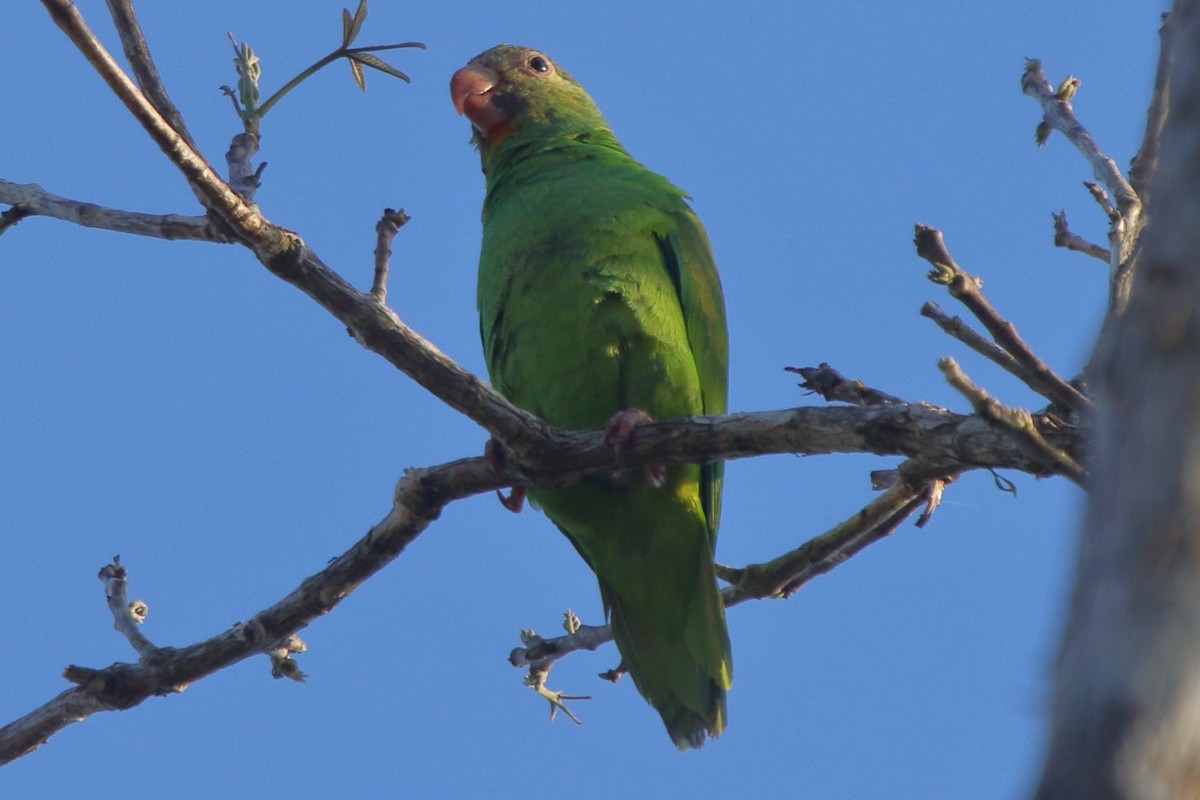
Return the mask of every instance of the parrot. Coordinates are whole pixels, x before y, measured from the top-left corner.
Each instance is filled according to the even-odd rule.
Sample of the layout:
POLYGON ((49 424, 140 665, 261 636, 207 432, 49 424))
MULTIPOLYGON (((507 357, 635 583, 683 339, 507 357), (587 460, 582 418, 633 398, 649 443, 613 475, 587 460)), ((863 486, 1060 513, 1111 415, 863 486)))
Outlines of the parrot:
MULTIPOLYGON (((708 237, 682 190, 630 157, 585 89, 544 53, 522 46, 499 45, 477 56, 451 77, 453 107, 470 121, 485 178, 477 293, 481 338, 490 382, 515 405, 565 429, 604 428, 617 452, 643 421, 727 411, 728 342, 723 293, 708 237)), ((720 511, 723 463, 653 467, 588 477, 568 487, 529 491, 529 497, 567 537, 595 574, 623 669, 661 718, 678 749, 697 748, 726 729, 726 693, 732 682, 731 644, 713 560, 720 511)))

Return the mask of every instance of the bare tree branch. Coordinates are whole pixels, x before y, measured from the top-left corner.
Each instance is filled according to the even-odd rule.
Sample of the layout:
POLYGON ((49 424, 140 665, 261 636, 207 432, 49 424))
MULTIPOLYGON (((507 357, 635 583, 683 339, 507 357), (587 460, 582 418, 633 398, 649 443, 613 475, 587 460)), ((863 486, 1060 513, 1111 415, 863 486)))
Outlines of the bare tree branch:
POLYGON ((374 278, 370 296, 377 303, 386 304, 388 274, 392 252, 391 243, 399 229, 411 219, 403 209, 395 210, 388 208, 383 213, 376 226, 377 244, 375 251, 375 265, 374 278))
MULTIPOLYGON (((934 479, 926 479, 914 484, 902 479, 885 493, 846 520, 795 549, 768 562, 737 568, 718 565, 718 576, 730 584, 721 591, 727 608, 754 599, 791 597, 804 583, 828 572, 871 544, 888 536, 923 503, 929 502, 934 479)), ((563 636, 546 639, 528 632, 524 634, 525 646, 516 648, 510 653, 509 660, 514 666, 545 670, 555 661, 577 650, 593 650, 613 639, 610 625, 580 625, 578 629, 563 636)), ((899 471, 908 474, 907 463, 899 471)))
POLYGON ((1108 195, 1103 186, 1094 181, 1085 181, 1084 185, 1107 218, 1111 221, 1116 221, 1119 217, 1119 212, 1111 203, 1108 195))
POLYGON ((17 205, 11 207, 0 213, 0 235, 2 235, 23 219, 33 214, 21 206, 17 205))
POLYGON ((988 340, 969 326, 960 317, 947 315, 935 302, 927 301, 920 310, 921 315, 932 320, 944 331, 1029 385, 1037 380, 1021 363, 1000 346, 988 340))
MULTIPOLYGON (((1137 240, 1144 223, 1142 218, 1143 200, 1123 175, 1113 160, 1102 152, 1089 132, 1078 120, 1069 101, 1078 85, 1078 80, 1069 78, 1057 93, 1049 84, 1037 59, 1029 59, 1026 64, 1021 83, 1023 92, 1037 101, 1043 109, 1043 119, 1038 128, 1047 135, 1051 129, 1060 131, 1088 160, 1097 181, 1105 187, 1116 202, 1116 214, 1110 213, 1109 240, 1110 287, 1109 300, 1110 317, 1122 314, 1127 302, 1129 281, 1135 262, 1133 258, 1137 240)), ((1149 157, 1154 149, 1155 136, 1147 140, 1149 157)), ((1099 200, 1097 190, 1088 187, 1099 200)), ((1039 135, 1039 144, 1045 139, 1039 135)))
POLYGON ((1021 81, 1022 91, 1039 102, 1043 110, 1043 120, 1050 128, 1060 131, 1089 161, 1096 179, 1105 186, 1114 198, 1123 217, 1132 218, 1140 210, 1141 202, 1138 196, 1112 159, 1103 153, 1091 135, 1076 117, 1069 101, 1074 92, 1074 87, 1069 91, 1056 91, 1047 80, 1038 60, 1030 59, 1026 64, 1026 68, 1021 81))
MULTIPOLYGON (((211 208, 221 215, 272 272, 306 292, 342 322, 364 346, 380 354, 449 405, 473 419, 505 442, 508 449, 532 475, 557 470, 567 453, 551 445, 552 431, 539 419, 515 407, 471 373, 464 370, 400 321, 392 312, 353 288, 323 263, 296 235, 272 225, 253 207, 247 205, 169 127, 109 57, 70 3, 60 0, 43 0, 58 22, 182 172, 205 196, 211 208)), ((674 458, 678 441, 667 438, 660 452, 665 461, 674 458)), ((933 464, 965 463, 951 450, 946 457, 924 459, 933 464)), ((635 441, 643 440, 654 426, 639 426, 635 441)), ((721 441, 710 441, 707 449, 710 454, 723 449, 721 441)), ((914 420, 922 414, 916 407, 905 407, 914 420)), ((718 428, 706 420, 700 429, 712 432, 718 428)), ((1070 391, 1063 396, 1075 399, 1081 396, 1064 382, 1070 391)), ((1043 466, 1028 461, 1026 466, 1038 473, 1043 466)), ((801 409, 797 412, 834 411, 849 409, 801 409)), ((905 455, 917 455, 922 446, 913 441, 914 450, 905 455)), ((626 461, 633 467, 649 463, 626 461)), ((1027 356, 1040 363, 1025 347, 1027 356)), ((1005 336, 1014 336, 1007 325, 1005 336)), ((783 425, 795 424, 790 420, 782 420, 783 425)))
POLYGON ((34 749, 55 732, 96 712, 132 708, 150 697, 178 692, 195 681, 248 657, 273 648, 313 620, 332 609, 359 584, 391 561, 440 514, 447 502, 493 487, 497 480, 490 464, 480 457, 431 468, 409 471, 398 484, 392 511, 351 548, 280 601, 247 620, 207 640, 182 648, 160 648, 134 664, 115 664, 102 671, 70 666, 65 675, 78 685, 43 706, 0 729, 0 766, 34 749))
MULTIPOLYGON (((730 605, 755 597, 785 595, 891 532, 924 504, 926 520, 939 501, 942 486, 967 468, 1002 468, 1078 477, 1078 466, 1070 457, 1081 449, 1079 431, 1030 414, 1021 420, 1043 448, 1033 447, 1006 429, 994 431, 985 419, 903 401, 860 385, 847 395, 866 405, 849 408, 806 408, 658 422, 639 426, 617 460, 602 431, 558 431, 520 410, 424 340, 385 306, 389 243, 400 221, 379 230, 375 281, 370 295, 360 292, 326 266, 297 235, 274 225, 217 174, 197 151, 159 79, 128 0, 108 0, 141 90, 119 68, 68 0, 42 0, 52 16, 182 174, 210 214, 211 219, 139 215, 84 205, 19 186, 12 215, 41 214, 128 232, 245 244, 272 273, 307 293, 349 329, 356 339, 503 442, 508 457, 503 463, 480 457, 409 471, 398 484, 392 510, 355 545, 270 608, 208 640, 182 648, 156 648, 129 623, 123 576, 116 561, 104 579, 116 622, 141 656, 138 662, 100 669, 72 666, 64 674, 78 686, 0 730, 0 764, 21 756, 67 725, 98 711, 133 707, 151 696, 176 692, 219 669, 261 652, 271 654, 275 676, 303 678, 290 654, 304 648, 294 633, 330 610, 363 581, 390 562, 455 499, 504 487, 545 488, 577 480, 581 475, 669 463, 696 463, 778 452, 806 453, 859 452, 907 456, 886 492, 836 528, 767 563, 721 573, 734 582, 725 592, 730 605)), ((1078 411, 1088 407, 1087 399, 1042 364, 978 293, 978 284, 955 265, 937 235, 942 254, 930 261, 950 274, 951 291, 978 314, 1013 360, 1033 375, 1032 388, 1078 411)), ((230 164, 246 167, 242 180, 252 191, 262 169, 249 170, 257 138, 231 149, 230 164)), ((537 687, 558 709, 566 696, 544 689, 544 671, 537 687)), ((604 633, 595 627, 591 641, 604 633)))
POLYGON ((1046 464, 1045 471, 1065 475, 1079 486, 1086 487, 1087 473, 1071 456, 1048 443, 1038 430, 1029 411, 1008 407, 993 398, 972 382, 953 359, 945 358, 939 361, 939 366, 949 383, 968 399, 977 414, 999 429, 1008 433, 1023 451, 1032 458, 1046 464))
POLYGON ((109 208, 52 194, 35 184, 17 184, 0 179, 0 202, 21 210, 23 217, 44 216, 88 227, 157 238, 207 241, 221 243, 230 243, 235 241, 224 228, 213 220, 204 216, 158 215, 109 208))
POLYGON ((889 535, 926 500, 926 487, 923 483, 913 484, 903 479, 857 513, 825 533, 810 540, 799 547, 764 564, 751 565, 739 570, 726 570, 722 576, 732 584, 723 592, 727 607, 746 601, 766 597, 789 597, 808 581, 827 572, 871 544, 889 535))
POLYGON ((785 371, 801 375, 804 379, 799 385, 810 393, 818 393, 827 401, 838 401, 858 405, 905 404, 902 399, 870 387, 861 381, 848 379, 826 362, 822 362, 817 368, 803 367, 784 367, 785 371))
POLYGON ((545 638, 530 630, 521 631, 523 646, 515 648, 510 652, 508 659, 512 666, 520 668, 527 667, 542 671, 559 659, 573 652, 584 650, 593 651, 613 640, 611 626, 607 624, 601 625, 593 625, 579 624, 575 629, 562 636, 545 638))
MULTIPOLYGON (((896 486, 838 528, 763 566, 746 569, 727 593, 730 604, 776 593, 788 593, 889 532, 927 499, 929 479, 972 467, 1002 467, 1042 473, 1044 468, 979 419, 925 406, 883 405, 863 407, 807 408, 651 423, 638 426, 630 444, 622 450, 620 466, 602 431, 558 433, 551 437, 545 474, 529 475, 480 457, 409 471, 399 482, 392 511, 359 542, 279 602, 231 630, 186 648, 158 648, 135 664, 118 664, 103 670, 69 667, 67 677, 80 685, 0 730, 0 765, 21 756, 56 731, 97 711, 129 708, 152 696, 172 693, 217 670, 255 654, 273 650, 289 636, 332 609, 362 582, 396 557, 453 500, 510 485, 544 488, 566 484, 584 474, 668 463, 691 463, 771 452, 867 452, 914 455, 896 486)), ((1064 446, 1076 438, 1073 432, 1053 431, 1064 446)))
POLYGON ((1021 338, 1012 324, 1001 317, 983 295, 978 280, 964 271, 956 262, 947 249, 940 231, 924 225, 917 225, 915 239, 917 254, 929 262, 934 268, 929 275, 931 280, 945 285, 953 297, 963 303, 983 324, 1001 347, 1023 366, 1023 370, 1013 373, 1038 393, 1078 413, 1089 409, 1092 404, 1081 392, 1050 369, 1021 338))
POLYGON ((139 88, 158 112, 193 150, 199 150, 181 114, 170 98, 160 77, 133 9, 132 0, 106 0, 125 53, 139 88))
POLYGON ((362 345, 376 352, 451 407, 469 417, 506 443, 510 451, 517 454, 536 449, 547 437, 548 427, 534 416, 515 407, 477 377, 460 367, 396 317, 391 311, 362 294, 326 266, 296 234, 271 224, 255 207, 246 203, 170 126, 127 77, 88 28, 73 3, 63 0, 42 0, 50 14, 197 192, 203 196, 205 205, 227 223, 236 236, 271 272, 305 292, 345 325, 362 345))
MULTIPOLYGON (((296 235, 270 224, 257 209, 244 203, 192 149, 176 135, 124 74, 91 33, 73 5, 63 0, 42 0, 57 21, 189 181, 203 193, 209 206, 227 221, 241 239, 272 272, 306 292, 342 322, 364 346, 380 354, 449 405, 462 412, 502 439, 518 461, 535 474, 561 462, 562 452, 550 446, 551 431, 541 420, 515 407, 471 373, 461 368, 399 320, 392 312, 353 288, 325 265, 296 235)), ((1020 354, 1038 364, 1047 381, 1056 377, 1033 355, 1010 327, 988 307, 1003 343, 1020 349, 1020 354)), ((1055 390, 1068 406, 1076 406, 1087 401, 1060 378, 1055 390)), ((973 279, 969 293, 978 307, 980 299, 973 279)), ((674 456, 669 441, 661 454, 668 459, 674 456)), ((649 426, 640 426, 635 440, 640 440, 649 426)), ((944 260, 965 277, 944 251, 944 260)), ((926 459, 933 463, 946 463, 947 459, 926 459)), ((710 451, 722 448, 714 442, 710 451)))
POLYGON ((194 189, 200 191, 206 205, 224 217, 235 229, 259 234, 265 223, 253 208, 248 206, 224 183, 220 177, 165 119, 122 70, 88 27, 74 4, 68 0, 42 0, 54 20, 75 45, 168 157, 184 174, 194 189))
POLYGON ((147 657, 153 654, 157 649, 141 631, 139 627, 148 615, 148 608, 143 601, 127 602, 127 573, 118 556, 114 556, 113 561, 101 569, 98 576, 105 584, 105 594, 108 606, 114 618, 114 626, 130 643, 139 656, 147 657))
POLYGON ((1111 254, 1109 250, 1084 239, 1070 230, 1065 210, 1052 215, 1054 222, 1054 246, 1086 254, 1105 262, 1109 264, 1111 254))
POLYGON ((255 166, 251 159, 259 152, 260 138, 257 133, 241 132, 232 137, 230 146, 225 155, 229 178, 229 186, 247 202, 252 202, 255 194, 262 184, 262 175, 267 165, 265 161, 255 166))

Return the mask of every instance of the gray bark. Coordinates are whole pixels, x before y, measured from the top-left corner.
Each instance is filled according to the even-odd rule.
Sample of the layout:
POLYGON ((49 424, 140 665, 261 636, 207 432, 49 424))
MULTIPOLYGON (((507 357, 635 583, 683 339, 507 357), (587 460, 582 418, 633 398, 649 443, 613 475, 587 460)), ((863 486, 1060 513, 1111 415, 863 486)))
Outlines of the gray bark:
POLYGON ((1169 99, 1158 162, 1149 183, 1147 214, 1127 308, 1101 339, 1093 364, 1096 407, 1091 490, 1079 551, 1077 580, 1056 668, 1049 744, 1037 798, 1136 798, 1148 800, 1200 797, 1200 0, 1178 0, 1172 13, 1173 41, 1169 99))

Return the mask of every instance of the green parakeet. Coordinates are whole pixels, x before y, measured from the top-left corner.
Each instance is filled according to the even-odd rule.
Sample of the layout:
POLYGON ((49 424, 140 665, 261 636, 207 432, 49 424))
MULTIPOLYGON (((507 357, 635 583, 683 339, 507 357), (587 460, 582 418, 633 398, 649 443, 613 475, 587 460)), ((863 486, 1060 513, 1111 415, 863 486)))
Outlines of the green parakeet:
MULTIPOLYGON (((707 236, 680 189, 634 160, 621 146, 588 93, 545 54, 523 47, 500 45, 480 55, 452 76, 451 93, 455 108, 470 119, 486 179, 478 292, 482 341, 492 384, 515 404, 569 430, 609 426, 625 437, 642 412, 658 419, 726 411, 728 349, 723 296, 707 236)), ((723 732, 732 673, 731 648, 713 565, 723 467, 712 462, 610 476, 595 476, 567 488, 533 492, 531 497, 570 540, 596 574, 622 661, 640 692, 661 715, 671 737, 682 750, 723 732)))

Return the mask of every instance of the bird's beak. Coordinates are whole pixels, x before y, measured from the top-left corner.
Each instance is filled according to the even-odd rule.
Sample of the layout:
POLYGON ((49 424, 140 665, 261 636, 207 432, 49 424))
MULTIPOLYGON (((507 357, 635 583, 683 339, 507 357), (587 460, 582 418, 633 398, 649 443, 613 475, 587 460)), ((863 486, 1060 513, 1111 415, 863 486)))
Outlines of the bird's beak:
POLYGON ((452 101, 457 112, 466 116, 479 131, 486 137, 495 129, 509 121, 502 102, 503 95, 495 89, 500 82, 495 72, 473 62, 453 74, 450 84, 450 92, 452 101))

